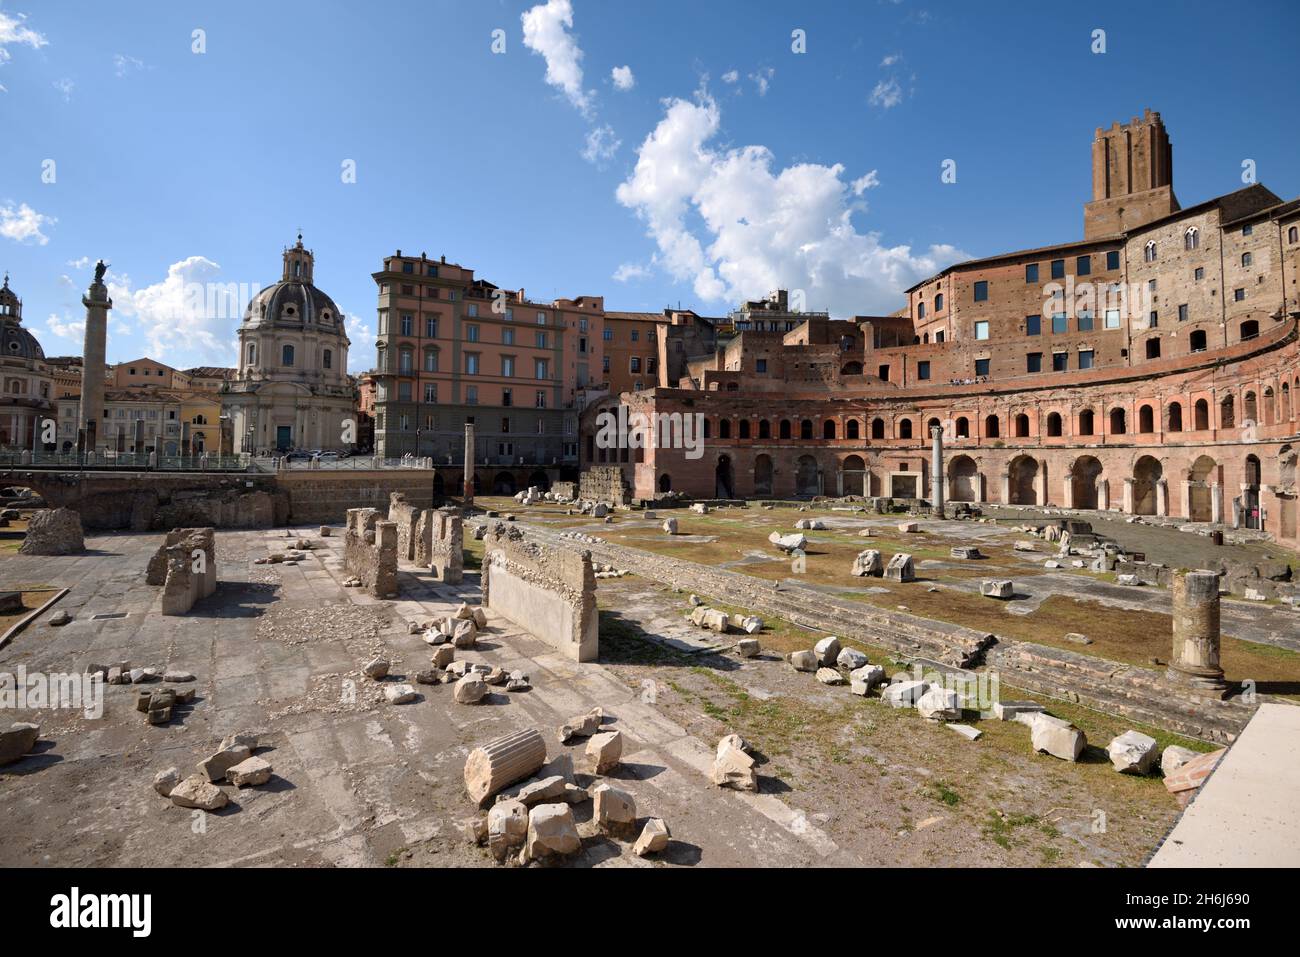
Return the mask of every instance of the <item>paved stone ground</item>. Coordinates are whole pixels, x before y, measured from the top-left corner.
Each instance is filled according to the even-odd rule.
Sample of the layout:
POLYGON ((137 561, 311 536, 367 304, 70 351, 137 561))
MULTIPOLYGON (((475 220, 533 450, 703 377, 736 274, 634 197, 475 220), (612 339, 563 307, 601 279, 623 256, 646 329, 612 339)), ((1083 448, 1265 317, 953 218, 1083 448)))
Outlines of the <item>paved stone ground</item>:
MULTIPOLYGON (((495 691, 477 707, 453 704, 450 686, 419 686, 418 702, 392 707, 360 668, 380 650, 395 661, 391 681, 427 665, 429 648, 405 624, 451 612, 461 600, 478 600, 476 575, 450 589, 413 570, 403 571, 401 600, 386 603, 342 587, 341 537, 316 538, 321 547, 299 565, 254 565, 253 560, 285 547, 285 530, 217 532, 219 592, 179 619, 158 615, 160 589, 145 585, 145 567, 162 534, 92 535, 88 555, 59 558, 7 557, 0 569, 5 582, 67 586, 72 592, 57 606, 76 617, 60 629, 38 620, 0 653, 0 670, 80 671, 91 662, 180 667, 198 675, 196 704, 164 727, 150 727, 134 708, 132 687, 105 687, 105 714, 97 720, 67 710, 3 715, 42 724, 40 752, 0 771, 0 817, 13 839, 0 843, 0 865, 488 865, 491 858, 465 841, 457 826, 475 813, 463 791, 461 771, 470 748, 512 729, 540 727, 551 757, 568 750, 581 768, 582 746, 559 746, 553 730, 565 719, 599 704, 625 737, 624 767, 614 775, 637 799, 639 814, 667 819, 675 840, 656 862, 667 866, 1138 863, 1172 821, 1176 808, 1157 781, 1122 778, 1098 762, 1074 766, 1029 753, 1025 727, 990 728, 991 736, 1019 734, 1010 750, 966 742, 952 732, 795 674, 775 657, 744 663, 712 653, 661 659, 612 640, 600 663, 576 665, 518 628, 492 615, 480 646, 458 657, 528 671, 534 690, 516 695, 495 691), (243 729, 260 730, 276 775, 268 786, 231 792, 232 805, 215 816, 178 809, 151 789, 153 774, 174 764, 187 774, 224 735, 243 729), (705 778, 718 735, 734 728, 707 695, 736 699, 734 685, 776 732, 800 731, 796 753, 767 756, 759 795, 719 791, 705 778), (1112 830, 1099 838, 1088 829, 1095 808, 1111 808, 1112 830), (947 780, 963 795, 949 805, 947 780)), ((692 652, 703 643, 680 619, 679 599, 635 578, 602 581, 625 623, 692 652)), ((575 808, 585 846, 575 865, 654 865, 594 831, 590 803, 575 808)))

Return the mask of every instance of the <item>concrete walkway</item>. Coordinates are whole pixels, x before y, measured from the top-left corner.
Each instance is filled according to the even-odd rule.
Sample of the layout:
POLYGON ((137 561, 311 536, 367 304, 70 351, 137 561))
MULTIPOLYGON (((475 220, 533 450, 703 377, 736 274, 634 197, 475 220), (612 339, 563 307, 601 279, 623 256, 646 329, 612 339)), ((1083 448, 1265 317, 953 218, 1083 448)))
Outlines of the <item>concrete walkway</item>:
POLYGON ((1300 867, 1300 707, 1264 703, 1205 783, 1148 865, 1152 867, 1300 867))

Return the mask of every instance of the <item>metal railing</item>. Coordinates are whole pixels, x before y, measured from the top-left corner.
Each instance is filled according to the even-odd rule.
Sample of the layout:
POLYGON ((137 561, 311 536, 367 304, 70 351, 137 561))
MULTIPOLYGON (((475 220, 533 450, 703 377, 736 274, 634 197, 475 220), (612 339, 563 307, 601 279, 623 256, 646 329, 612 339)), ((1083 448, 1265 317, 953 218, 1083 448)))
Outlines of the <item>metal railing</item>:
POLYGON ((0 469, 24 468, 70 470, 151 471, 186 471, 239 472, 248 471, 250 460, 247 454, 222 455, 215 453, 205 453, 186 456, 104 451, 82 454, 75 451, 53 452, 7 449, 0 449, 0 469))

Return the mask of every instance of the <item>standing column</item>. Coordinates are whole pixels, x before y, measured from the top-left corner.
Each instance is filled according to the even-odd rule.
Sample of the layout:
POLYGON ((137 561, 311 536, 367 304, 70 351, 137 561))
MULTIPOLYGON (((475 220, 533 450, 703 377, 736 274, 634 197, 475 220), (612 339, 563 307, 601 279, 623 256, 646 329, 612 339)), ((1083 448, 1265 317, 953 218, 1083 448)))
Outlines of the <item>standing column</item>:
POLYGON ((143 419, 138 419, 134 421, 133 453, 137 455, 143 454, 145 450, 145 424, 143 419))
POLYGON ((1157 480, 1155 488, 1156 496, 1156 512, 1157 516, 1166 517, 1169 515, 1168 501, 1168 481, 1163 478, 1157 480))
POLYGON ((465 440, 463 486, 464 505, 468 507, 473 505, 474 497, 474 488, 473 484, 475 453, 475 428, 473 423, 465 423, 465 440))
POLYGON ((1131 477, 1127 477, 1123 479, 1123 493, 1122 505, 1124 513, 1130 515, 1134 514, 1135 506, 1135 479, 1131 477))
POLYGON ((83 347, 83 362, 79 419, 82 427, 86 432, 86 450, 91 451, 103 444, 99 434, 102 429, 104 406, 104 381, 106 346, 107 312, 113 307, 103 280, 107 267, 101 260, 97 263, 94 279, 82 301, 86 311, 83 347))
POLYGON ((1173 617, 1173 649, 1167 676, 1178 683, 1221 698, 1228 689, 1220 663, 1220 604, 1218 575, 1211 571, 1176 571, 1172 583, 1173 617))
POLYGON ((1215 524, 1221 524, 1223 521, 1223 503, 1222 486, 1216 483, 1210 486, 1211 504, 1211 522, 1215 524))
POLYGON ((936 426, 931 428, 931 470, 932 514, 939 518, 944 518, 944 477, 942 435, 941 427, 936 426))

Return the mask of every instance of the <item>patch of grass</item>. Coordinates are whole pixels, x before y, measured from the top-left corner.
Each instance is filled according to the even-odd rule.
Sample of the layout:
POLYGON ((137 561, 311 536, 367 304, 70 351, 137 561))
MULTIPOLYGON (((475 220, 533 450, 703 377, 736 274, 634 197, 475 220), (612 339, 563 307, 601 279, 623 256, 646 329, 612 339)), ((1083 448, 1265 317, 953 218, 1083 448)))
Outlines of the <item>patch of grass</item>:
POLYGON ((950 807, 954 807, 961 802, 960 795, 947 784, 941 781, 937 781, 932 786, 930 795, 940 802, 950 807))
POLYGON ((1004 815, 996 811, 990 811, 981 828, 983 835, 1005 849, 1009 849, 1017 843, 1016 836, 1017 829, 1026 826, 1036 824, 1038 820, 1037 815, 1027 814, 1004 815))

